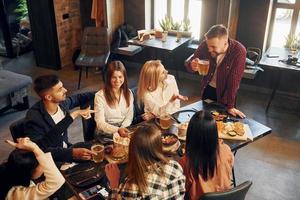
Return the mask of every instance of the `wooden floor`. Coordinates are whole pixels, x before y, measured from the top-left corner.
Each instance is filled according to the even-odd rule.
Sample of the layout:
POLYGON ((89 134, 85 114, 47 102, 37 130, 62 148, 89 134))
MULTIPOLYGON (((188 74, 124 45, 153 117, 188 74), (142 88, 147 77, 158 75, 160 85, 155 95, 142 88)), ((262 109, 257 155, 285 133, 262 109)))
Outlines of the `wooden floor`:
MULTIPOLYGON (((243 148, 237 152, 235 159, 235 168, 237 183, 241 183, 246 180, 252 180, 253 184, 248 193, 246 200, 296 200, 300 198, 300 119, 295 111, 299 109, 299 100, 284 96, 277 95, 272 103, 268 115, 264 111, 269 95, 257 92, 251 92, 242 85, 238 97, 237 106, 249 117, 272 128, 273 133, 243 148)), ((4 64, 4 68, 12 71, 31 76, 33 79, 39 75, 51 73, 58 74, 69 92, 69 94, 92 90, 98 90, 103 84, 101 74, 90 72, 88 80, 83 77, 81 89, 77 91, 78 72, 71 69, 65 69, 58 71, 54 71, 36 67, 33 54, 29 53, 18 58, 10 60, 4 64)), ((4 142, 5 139, 10 139, 9 125, 18 119, 24 117, 26 111, 18 112, 11 110, 0 116, 0 160, 5 160, 11 149, 4 142)), ((189 103, 199 100, 199 78, 195 76, 190 77, 185 74, 180 74, 180 81, 177 80, 181 93, 190 97, 189 103)), ((137 83, 140 65, 132 63, 126 63, 126 68, 128 69, 129 85, 134 87, 137 83)), ((77 142, 82 140, 81 125, 81 121, 77 120, 70 126, 69 137, 72 142, 77 142)), ((38 98, 31 90, 30 97, 31 106, 38 98)))

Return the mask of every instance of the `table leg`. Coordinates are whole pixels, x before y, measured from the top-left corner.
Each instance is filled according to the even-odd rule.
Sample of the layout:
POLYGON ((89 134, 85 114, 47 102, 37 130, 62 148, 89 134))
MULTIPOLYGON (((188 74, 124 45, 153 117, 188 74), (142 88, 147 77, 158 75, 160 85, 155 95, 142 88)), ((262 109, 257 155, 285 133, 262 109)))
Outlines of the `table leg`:
POLYGON ((270 106, 273 99, 278 88, 280 84, 281 78, 281 72, 279 69, 277 72, 276 78, 274 78, 273 82, 274 88, 273 86, 273 90, 269 99, 268 102, 267 106, 265 110, 266 114, 268 111, 270 106))
MULTIPOLYGON (((236 186, 236 181, 235 176, 234 167, 233 165, 232 172, 232 183, 235 188, 236 186)), ((233 154, 235 156, 237 152, 238 151, 234 151, 233 154)))

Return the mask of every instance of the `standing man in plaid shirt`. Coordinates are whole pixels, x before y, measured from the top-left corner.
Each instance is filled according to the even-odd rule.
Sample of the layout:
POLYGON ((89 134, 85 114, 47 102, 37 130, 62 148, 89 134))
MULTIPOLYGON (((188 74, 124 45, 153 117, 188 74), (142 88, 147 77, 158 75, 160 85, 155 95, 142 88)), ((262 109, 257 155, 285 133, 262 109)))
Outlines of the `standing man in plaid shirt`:
POLYGON ((187 64, 188 68, 194 72, 198 71, 200 59, 205 59, 209 60, 209 71, 202 79, 200 87, 200 95, 203 100, 210 99, 218 102, 226 106, 228 112, 234 116, 245 117, 244 113, 235 108, 236 97, 240 82, 244 72, 246 57, 246 49, 241 43, 228 37, 228 29, 223 25, 213 25, 205 35, 205 40, 201 42, 198 48, 187 64))

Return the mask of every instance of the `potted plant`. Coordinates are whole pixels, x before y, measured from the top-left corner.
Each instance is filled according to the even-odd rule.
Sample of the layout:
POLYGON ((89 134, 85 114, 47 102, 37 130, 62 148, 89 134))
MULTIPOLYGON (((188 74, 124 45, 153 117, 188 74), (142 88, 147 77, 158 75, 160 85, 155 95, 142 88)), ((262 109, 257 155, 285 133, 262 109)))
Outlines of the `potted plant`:
POLYGON ((191 37, 192 33, 190 32, 191 26, 189 18, 186 18, 186 19, 182 21, 182 25, 183 29, 182 36, 185 37, 191 37))
POLYGON ((27 4, 26 0, 18 0, 17 3, 17 7, 14 11, 14 12, 17 16, 17 20, 19 21, 24 18, 28 17, 28 11, 27 4))
POLYGON ((171 30, 172 26, 172 20, 173 22, 172 18, 169 18, 166 14, 165 18, 160 21, 159 22, 160 25, 163 31, 167 31, 171 30))
POLYGON ((164 41, 165 39, 165 35, 169 34, 168 33, 169 30, 170 32, 172 25, 172 18, 169 18, 166 14, 165 18, 160 21, 159 20, 160 27, 161 27, 163 31, 156 30, 155 33, 155 37, 158 38, 163 38, 164 41))
POLYGON ((285 36, 286 40, 285 45, 284 47, 289 49, 290 51, 294 53, 298 50, 300 49, 300 36, 294 35, 296 34, 289 34, 286 38, 285 36))

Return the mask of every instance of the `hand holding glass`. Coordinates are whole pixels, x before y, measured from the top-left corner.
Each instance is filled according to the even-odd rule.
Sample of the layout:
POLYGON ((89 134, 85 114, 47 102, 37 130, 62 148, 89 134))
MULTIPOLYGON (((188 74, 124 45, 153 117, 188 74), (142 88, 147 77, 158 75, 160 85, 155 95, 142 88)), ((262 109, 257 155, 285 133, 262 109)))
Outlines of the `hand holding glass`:
POLYGON ((198 65, 198 73, 201 75, 207 75, 209 70, 209 60, 199 60, 198 65))
POLYGON ((95 156, 93 153, 92 158, 95 163, 99 163, 103 161, 104 159, 104 146, 100 144, 96 144, 91 147, 91 151, 95 153, 95 156))

